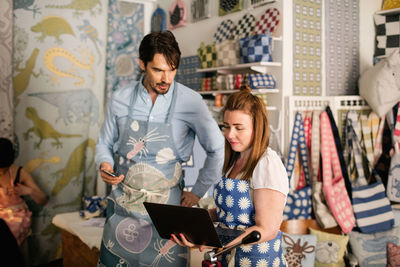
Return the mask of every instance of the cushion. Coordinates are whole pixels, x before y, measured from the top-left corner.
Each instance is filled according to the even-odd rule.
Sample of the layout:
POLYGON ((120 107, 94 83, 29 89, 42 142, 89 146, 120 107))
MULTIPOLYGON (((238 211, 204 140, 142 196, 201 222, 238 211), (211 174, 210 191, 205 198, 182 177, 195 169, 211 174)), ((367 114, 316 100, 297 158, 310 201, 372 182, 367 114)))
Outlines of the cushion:
POLYGON ((386 250, 387 243, 390 242, 400 246, 400 227, 396 227, 388 231, 380 232, 372 234, 365 234, 353 231, 349 233, 350 241, 352 252, 357 259, 361 267, 376 266, 386 266, 387 261, 386 250))
POLYGON ((400 246, 398 246, 390 242, 388 242, 387 245, 387 266, 389 267, 393 267, 400 266, 400 246))
POLYGON ((396 8, 399 8, 400 6, 400 0, 384 0, 382 7, 382 10, 388 10, 396 8))
POLYGON ((384 15, 374 14, 374 20, 376 28, 375 52, 374 55, 376 57, 385 57, 396 51, 396 53, 399 49, 400 41, 400 17, 398 14, 390 15, 384 15))
POLYGON ((315 250, 317 242, 317 237, 314 235, 296 235, 283 232, 282 235, 282 245, 284 256, 287 262, 287 266, 296 267, 313 267, 315 259, 315 250))
POLYGON ((345 235, 339 235, 325 232, 309 228, 310 234, 317 235, 317 243, 315 261, 315 266, 318 267, 337 267, 341 266, 344 267, 345 265, 344 259, 343 259, 349 239, 349 237, 345 235))

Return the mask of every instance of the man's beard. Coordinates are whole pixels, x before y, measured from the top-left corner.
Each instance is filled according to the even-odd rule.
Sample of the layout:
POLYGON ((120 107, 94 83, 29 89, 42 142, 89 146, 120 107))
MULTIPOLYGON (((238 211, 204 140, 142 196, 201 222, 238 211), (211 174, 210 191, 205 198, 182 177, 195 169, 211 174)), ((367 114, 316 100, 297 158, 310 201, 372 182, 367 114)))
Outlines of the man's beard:
POLYGON ((156 86, 168 86, 168 88, 164 91, 165 90, 161 90, 157 87, 150 86, 153 92, 154 92, 159 95, 162 95, 167 93, 168 92, 171 85, 172 84, 162 83, 157 83, 156 86))

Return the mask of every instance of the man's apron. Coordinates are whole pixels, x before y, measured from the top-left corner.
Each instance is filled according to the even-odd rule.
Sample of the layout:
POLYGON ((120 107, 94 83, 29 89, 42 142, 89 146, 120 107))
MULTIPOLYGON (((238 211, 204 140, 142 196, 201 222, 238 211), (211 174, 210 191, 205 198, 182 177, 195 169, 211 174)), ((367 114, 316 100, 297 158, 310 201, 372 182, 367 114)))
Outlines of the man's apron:
POLYGON ((121 135, 121 140, 118 150, 118 159, 116 165, 119 174, 124 174, 125 178, 110 194, 108 198, 107 215, 100 252, 99 266, 186 266, 188 261, 188 249, 180 246, 171 241, 160 238, 143 205, 143 201, 180 205, 182 174, 181 162, 176 150, 173 139, 171 121, 174 111, 177 95, 177 87, 174 88, 171 104, 167 115, 166 122, 152 122, 133 119, 132 107, 136 102, 139 92, 139 82, 134 89, 130 103, 129 115, 125 122, 117 122, 121 135))
MULTIPOLYGON (((227 178, 224 176, 214 189, 214 198, 217 208, 218 221, 222 223, 226 226, 233 229, 244 229, 249 227, 255 225, 255 211, 250 194, 250 190, 248 182, 244 180, 227 178)), ((242 245, 235 249, 235 252, 229 253, 223 257, 222 266, 271 266, 282 267, 286 266, 281 245, 282 241, 282 235, 280 231, 274 239, 265 242, 252 245, 242 245)))

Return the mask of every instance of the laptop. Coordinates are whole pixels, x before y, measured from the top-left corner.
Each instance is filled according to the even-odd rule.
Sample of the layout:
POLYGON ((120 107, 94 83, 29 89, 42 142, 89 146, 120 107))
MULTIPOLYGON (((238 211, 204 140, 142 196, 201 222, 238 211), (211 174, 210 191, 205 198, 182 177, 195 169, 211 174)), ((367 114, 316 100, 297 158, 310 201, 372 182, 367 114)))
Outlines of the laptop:
POLYGON ((172 234, 178 235, 180 233, 184 234, 187 240, 194 244, 203 245, 222 248, 238 236, 244 232, 243 230, 215 227, 206 209, 191 207, 186 207, 175 205, 155 203, 147 202, 143 202, 144 205, 160 237, 166 239, 170 239, 172 234))

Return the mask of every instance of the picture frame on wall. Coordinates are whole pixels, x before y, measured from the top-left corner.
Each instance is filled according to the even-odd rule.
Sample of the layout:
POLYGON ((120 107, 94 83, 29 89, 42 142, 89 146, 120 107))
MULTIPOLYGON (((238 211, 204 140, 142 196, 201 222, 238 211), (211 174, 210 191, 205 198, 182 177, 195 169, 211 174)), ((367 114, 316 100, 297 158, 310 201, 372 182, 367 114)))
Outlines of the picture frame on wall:
POLYGON ((252 6, 250 7, 254 8, 268 4, 271 4, 277 1, 275 0, 248 0, 248 5, 246 6, 252 6))
POLYGON ((243 10, 243 4, 244 0, 219 0, 219 7, 218 12, 219 16, 224 16, 228 14, 229 14, 243 10))
POLYGON ((169 25, 168 29, 171 30, 176 29, 176 28, 185 26, 187 23, 187 8, 185 2, 182 0, 176 0, 171 6, 169 12, 169 25))
POLYGON ((197 22, 211 17, 211 7, 210 0, 193 0, 191 4, 191 8, 192 22, 197 22))

